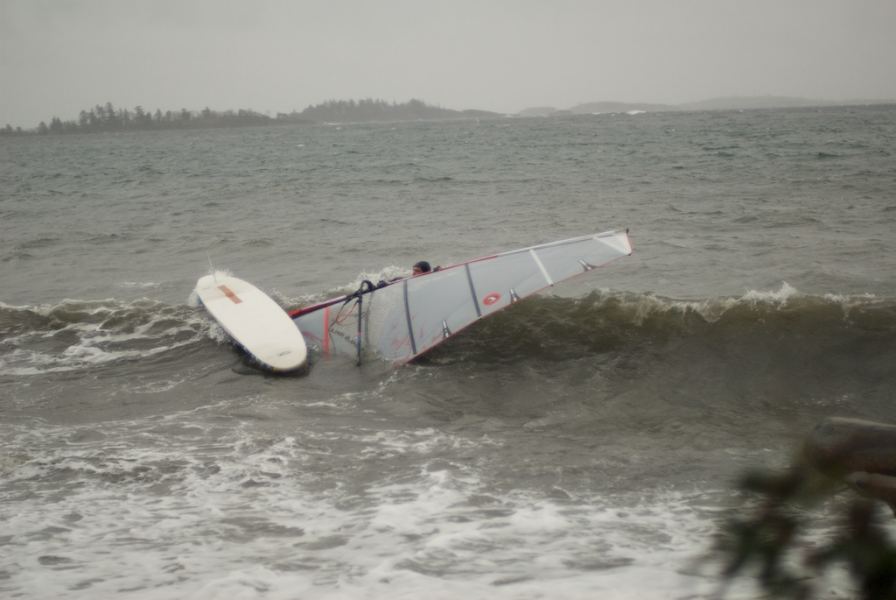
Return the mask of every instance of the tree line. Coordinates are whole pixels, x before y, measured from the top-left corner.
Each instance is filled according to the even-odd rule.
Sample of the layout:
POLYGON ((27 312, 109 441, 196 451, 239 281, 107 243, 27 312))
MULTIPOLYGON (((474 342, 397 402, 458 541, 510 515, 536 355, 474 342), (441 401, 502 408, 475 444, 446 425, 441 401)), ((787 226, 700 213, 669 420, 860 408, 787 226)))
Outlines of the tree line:
POLYGON ((383 100, 365 99, 361 100, 330 100, 320 104, 309 106, 301 112, 279 113, 273 117, 247 109, 220 111, 214 111, 207 107, 200 111, 181 110, 177 111, 149 111, 138 105, 133 109, 118 109, 110 102, 80 112, 77 120, 63 120, 55 116, 48 121, 41 121, 34 130, 24 130, 20 127, 14 128, 8 124, 0 130, 0 134, 10 135, 35 133, 40 135, 148 130, 215 128, 297 123, 387 121, 392 120, 427 120, 484 116, 495 116, 485 111, 458 111, 427 105, 423 101, 414 99, 402 104, 390 103, 383 100))
POLYGON ((494 116, 498 115, 486 111, 470 110, 457 111, 429 105, 418 99, 414 99, 402 104, 390 103, 383 100, 365 99, 360 101, 350 100, 330 100, 314 106, 310 106, 300 113, 301 117, 315 122, 378 121, 429 120, 494 116))
POLYGON ((48 121, 41 121, 34 130, 24 131, 20 128, 13 129, 8 123, 0 132, 4 134, 29 133, 36 133, 40 135, 55 134, 107 132, 137 130, 153 130, 245 126, 266 124, 274 120, 270 117, 250 110, 227 111, 219 112, 206 108, 200 111, 191 111, 184 109, 177 111, 145 110, 141 105, 132 109, 117 109, 110 101, 103 105, 80 111, 78 120, 63 120, 55 116, 48 121))

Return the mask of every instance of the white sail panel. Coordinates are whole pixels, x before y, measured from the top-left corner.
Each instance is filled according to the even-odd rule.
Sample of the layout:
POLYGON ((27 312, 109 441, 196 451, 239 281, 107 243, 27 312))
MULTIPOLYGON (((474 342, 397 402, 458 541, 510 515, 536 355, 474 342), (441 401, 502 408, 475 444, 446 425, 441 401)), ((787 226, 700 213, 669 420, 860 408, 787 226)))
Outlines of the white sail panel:
POLYGON ((597 236, 545 245, 534 250, 550 276, 555 283, 584 273, 592 269, 607 263, 617 257, 631 253, 631 248, 626 237, 622 240, 616 235, 610 236, 597 236))
POLYGON ((487 315, 497 311, 522 298, 532 294, 546 287, 550 284, 531 253, 527 251, 508 253, 483 260, 470 263, 470 269, 483 315, 487 315))
POLYGON ((465 267, 463 265, 411 279, 405 281, 408 291, 408 310, 417 354, 437 344, 477 319, 479 316, 465 267))

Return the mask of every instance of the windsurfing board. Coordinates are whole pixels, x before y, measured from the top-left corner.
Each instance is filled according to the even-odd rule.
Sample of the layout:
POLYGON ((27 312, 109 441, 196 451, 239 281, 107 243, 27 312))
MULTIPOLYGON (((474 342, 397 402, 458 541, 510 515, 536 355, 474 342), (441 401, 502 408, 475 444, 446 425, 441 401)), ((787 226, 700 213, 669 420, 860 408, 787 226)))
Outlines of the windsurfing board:
POLYGON ((307 364, 307 349, 303 335, 288 314, 272 299, 249 282, 220 272, 216 272, 200 278, 197 282, 195 291, 199 301, 230 337, 264 368, 276 372, 288 372, 298 370, 307 364))

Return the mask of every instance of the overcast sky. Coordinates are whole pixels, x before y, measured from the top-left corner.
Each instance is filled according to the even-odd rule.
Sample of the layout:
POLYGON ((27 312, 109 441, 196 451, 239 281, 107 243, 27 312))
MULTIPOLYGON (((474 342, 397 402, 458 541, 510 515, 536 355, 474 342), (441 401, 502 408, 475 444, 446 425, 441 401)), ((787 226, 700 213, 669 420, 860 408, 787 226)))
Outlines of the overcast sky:
POLYGON ((782 95, 826 99, 896 99, 896 0, 161 0, 0 0, 0 123, 29 128, 53 116, 75 120, 80 110, 111 101, 116 107, 178 110, 249 108, 263 112, 287 112, 332 99, 372 98, 401 102, 414 98, 450 109, 474 108, 509 113, 535 106, 566 108, 584 102, 604 100, 676 103, 733 95, 782 95))

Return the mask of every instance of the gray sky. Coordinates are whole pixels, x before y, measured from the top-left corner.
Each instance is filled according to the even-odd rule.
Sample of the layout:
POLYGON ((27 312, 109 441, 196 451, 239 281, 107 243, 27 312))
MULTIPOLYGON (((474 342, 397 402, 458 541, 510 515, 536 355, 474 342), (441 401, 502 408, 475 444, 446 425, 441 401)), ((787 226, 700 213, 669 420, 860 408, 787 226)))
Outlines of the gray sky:
POLYGON ((896 98, 896 0, 166 0, 0 0, 0 123, 30 128, 53 116, 75 120, 80 110, 110 101, 117 107, 176 110, 249 108, 263 112, 286 112, 330 99, 373 98, 402 102, 415 98, 447 108, 515 112, 534 105, 566 108, 584 102, 604 100, 676 103, 733 95, 784 95, 836 100, 896 98))

